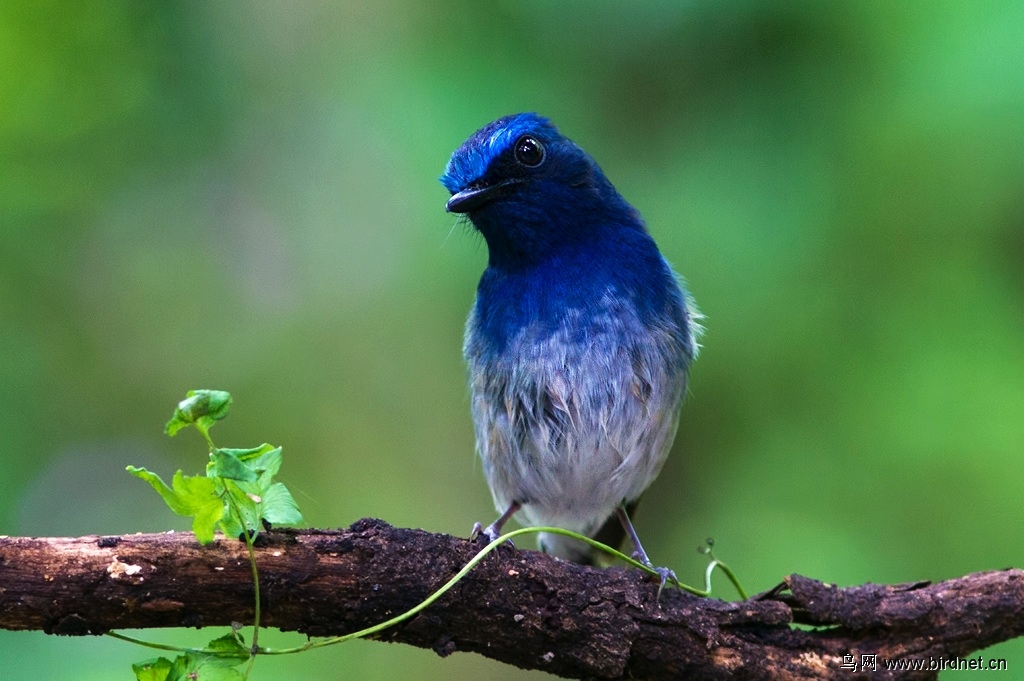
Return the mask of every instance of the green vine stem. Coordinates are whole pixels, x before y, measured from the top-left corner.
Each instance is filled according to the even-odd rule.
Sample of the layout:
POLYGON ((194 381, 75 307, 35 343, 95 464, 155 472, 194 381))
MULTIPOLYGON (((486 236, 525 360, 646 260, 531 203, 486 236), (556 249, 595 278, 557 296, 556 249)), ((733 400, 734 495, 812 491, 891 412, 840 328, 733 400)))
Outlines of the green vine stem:
MULTIPOLYGON (((448 581, 419 604, 404 612, 378 624, 341 636, 311 641, 301 646, 289 648, 265 648, 256 646, 256 633, 254 632, 252 651, 254 660, 255 655, 278 655, 293 654, 337 644, 372 635, 412 618, 435 602, 455 585, 471 570, 499 546, 509 540, 519 536, 541 532, 564 535, 584 542, 635 567, 658 577, 657 572, 617 550, 578 533, 554 527, 529 527, 511 531, 490 542, 477 553, 448 581)), ((705 588, 701 589, 680 583, 679 588, 698 596, 707 597, 711 596, 711 577, 715 568, 721 569, 742 599, 746 600, 748 596, 735 574, 727 564, 714 558, 705 570, 705 588)), ((177 647, 143 641, 115 632, 107 632, 108 636, 152 648, 183 653, 222 654, 214 650, 177 647)), ((254 577, 257 581, 258 595, 258 579, 255 574, 255 560, 253 557, 254 577)), ((259 606, 257 601, 256 617, 258 626, 259 606)), ((250 540, 249 551, 253 551, 250 540)))
POLYGON ((261 598, 259 574, 255 555, 253 534, 246 525, 244 517, 227 488, 228 481, 224 479, 219 480, 225 487, 225 495, 232 512, 243 529, 243 535, 247 548, 254 584, 254 622, 249 661, 244 674, 244 678, 248 679, 255 663, 256 655, 259 650, 258 641, 261 619, 261 598))
MULTIPOLYGON (((436 591, 423 601, 409 610, 381 623, 346 635, 308 642, 302 646, 282 649, 261 648, 259 654, 271 655, 290 654, 341 643, 351 640, 372 635, 409 619, 428 607, 459 582, 467 573, 500 545, 518 536, 540 532, 559 534, 581 540, 602 551, 619 558, 634 567, 639 568, 655 576, 659 576, 657 572, 621 552, 590 538, 571 531, 553 527, 531 527, 514 530, 498 537, 483 548, 457 573, 436 591)), ((705 589, 701 590, 681 583, 680 588, 696 595, 706 597, 711 595, 711 575, 715 567, 721 568, 742 598, 746 600, 747 594, 730 568, 721 561, 713 560, 705 574, 705 589)))

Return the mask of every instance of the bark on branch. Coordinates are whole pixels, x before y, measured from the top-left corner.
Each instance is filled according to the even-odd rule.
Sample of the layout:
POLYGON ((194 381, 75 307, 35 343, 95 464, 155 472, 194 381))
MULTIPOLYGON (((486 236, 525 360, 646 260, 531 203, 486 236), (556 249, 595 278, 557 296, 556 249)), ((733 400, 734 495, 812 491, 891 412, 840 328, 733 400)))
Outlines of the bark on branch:
MULTIPOLYGON (((656 603, 656 587, 635 570, 587 568, 532 552, 503 548, 474 569, 455 588, 416 618, 382 633, 378 638, 432 649, 443 656, 459 650, 475 652, 519 667, 540 669, 569 678, 634 679, 846 679, 862 677, 841 667, 844 654, 875 654, 882 660, 966 657, 975 650, 1024 634, 1024 571, 1012 569, 974 574, 936 584, 866 585, 841 589, 793 574, 774 591, 736 604, 700 598, 669 588, 656 603), (795 621, 819 626, 811 630, 791 627, 795 621)), ((0 538, 0 628, 70 635, 100 634, 113 629, 225 625, 252 620, 252 582, 244 543, 224 538, 202 548, 189 533, 70 538, 0 538)), ((261 537, 257 553, 263 598, 263 625, 320 637, 358 630, 413 607, 452 576, 479 548, 463 539, 395 527, 367 518, 344 530, 273 531, 261 537)), ((934 679, 936 671, 883 670, 862 675, 873 679, 934 679)))

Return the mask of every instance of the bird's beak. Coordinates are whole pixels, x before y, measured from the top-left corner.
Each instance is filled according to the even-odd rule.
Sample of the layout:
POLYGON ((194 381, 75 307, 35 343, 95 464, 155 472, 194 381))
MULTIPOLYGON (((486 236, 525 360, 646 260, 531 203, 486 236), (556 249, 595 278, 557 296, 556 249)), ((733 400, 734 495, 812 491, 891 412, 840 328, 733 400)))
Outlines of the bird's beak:
POLYGON ((465 189, 451 196, 446 205, 446 211, 452 213, 469 213, 477 208, 487 202, 493 191, 493 187, 488 186, 465 189))
POLYGON ((471 186, 452 195, 446 204, 446 211, 452 213, 469 213, 479 208, 488 202, 506 193, 516 182, 510 180, 491 185, 471 186))

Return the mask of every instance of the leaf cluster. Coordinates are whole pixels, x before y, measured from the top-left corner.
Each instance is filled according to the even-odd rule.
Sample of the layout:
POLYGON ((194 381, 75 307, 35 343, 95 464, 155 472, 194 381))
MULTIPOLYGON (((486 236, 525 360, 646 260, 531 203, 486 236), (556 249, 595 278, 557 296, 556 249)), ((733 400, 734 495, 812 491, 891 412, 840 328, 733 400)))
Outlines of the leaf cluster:
POLYGON ((216 447, 209 435, 209 428, 226 415, 232 398, 224 391, 194 390, 178 405, 165 431, 172 436, 182 429, 191 426, 197 429, 211 446, 205 475, 185 475, 180 469, 175 473, 169 486, 158 474, 143 468, 127 466, 128 472, 148 482, 160 495, 173 512, 193 519, 192 529, 201 544, 211 543, 218 528, 227 536, 256 535, 263 526, 299 524, 303 518, 294 499, 284 484, 274 480, 282 463, 282 448, 265 443, 257 447, 242 449, 216 447))
POLYGON ((205 651, 188 651, 171 660, 165 657, 156 658, 131 665, 137 681, 193 681, 199 679, 206 681, 242 681, 246 674, 235 668, 249 659, 250 653, 238 631, 233 631, 209 642, 205 651))

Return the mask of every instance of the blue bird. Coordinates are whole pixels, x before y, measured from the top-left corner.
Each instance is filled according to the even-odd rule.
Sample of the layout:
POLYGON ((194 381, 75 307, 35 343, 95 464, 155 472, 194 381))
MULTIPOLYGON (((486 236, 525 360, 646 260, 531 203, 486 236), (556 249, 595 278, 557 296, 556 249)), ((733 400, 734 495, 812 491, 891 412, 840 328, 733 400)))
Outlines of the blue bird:
MULTIPOLYGON (((691 361, 697 356, 698 312, 648 233, 640 214, 618 193, 594 160, 542 116, 525 112, 497 119, 474 133, 452 154, 440 182, 452 193, 445 210, 466 215, 486 241, 489 256, 467 324, 463 351, 468 364, 477 449, 500 517, 482 532, 493 541, 509 518, 517 514, 529 525, 558 526, 617 545, 628 533, 638 561, 652 567, 628 515, 662 467, 674 439, 691 361)), ((541 550, 576 562, 593 563, 592 548, 580 541, 553 534, 540 535, 541 550)), ((675 576, 668 569, 658 568, 662 583, 675 576)))

